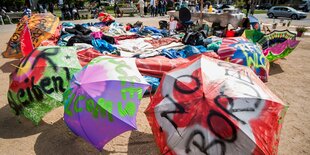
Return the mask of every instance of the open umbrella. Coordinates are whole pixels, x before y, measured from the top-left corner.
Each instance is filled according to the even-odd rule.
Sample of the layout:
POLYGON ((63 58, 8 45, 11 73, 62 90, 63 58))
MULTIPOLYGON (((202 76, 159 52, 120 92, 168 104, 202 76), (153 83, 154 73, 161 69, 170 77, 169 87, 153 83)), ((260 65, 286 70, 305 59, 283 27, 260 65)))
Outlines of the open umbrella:
POLYGON ((228 61, 234 63, 250 67, 257 75, 262 81, 266 81, 268 80, 269 68, 269 63, 259 47, 253 43, 242 37, 232 37, 228 38, 224 38, 220 47, 218 51, 218 54, 222 60, 228 61))
POLYGON ((160 149, 161 153, 166 155, 181 154, 268 154, 276 154, 282 122, 287 108, 278 97, 275 96, 253 72, 247 67, 231 63, 202 56, 164 75, 160 85, 151 102, 145 112, 155 138, 156 142, 160 149))
POLYGON ((34 14, 29 18, 26 16, 23 17, 17 25, 16 31, 14 33, 10 39, 7 46, 6 51, 2 53, 3 57, 8 58, 19 58, 23 57, 22 53, 21 52, 20 41, 21 43, 20 37, 24 29, 24 25, 28 23, 28 25, 31 35, 33 46, 35 48, 39 46, 42 41, 47 39, 51 37, 54 33, 59 23, 59 18, 50 13, 43 13, 39 14, 34 14))
POLYGON ((248 16, 250 23, 250 24, 259 23, 259 21, 256 17, 252 15, 248 15, 248 16))
POLYGON ((62 98, 63 93, 66 89, 73 74, 82 68, 77 57, 75 47, 39 47, 31 52, 27 57, 23 58, 15 71, 11 75, 11 83, 8 92, 8 99, 10 107, 14 110, 17 115, 21 114, 35 123, 37 125, 43 116, 54 108, 62 105, 62 98))
POLYGON ((297 46, 298 45, 300 41, 296 40, 296 34, 291 32, 287 30, 283 30, 285 31, 274 31, 264 36, 256 42, 258 43, 262 46, 264 55, 266 56, 269 61, 274 61, 280 58, 283 58, 290 54, 297 46))
POLYGON ((243 34, 242 36, 246 38, 254 43, 255 43, 265 35, 265 34, 259 31, 254 29, 255 30, 250 30, 246 29, 243 33, 243 34))
POLYGON ((65 110, 64 113, 64 119, 67 125, 76 135, 80 136, 89 142, 99 150, 102 150, 104 145, 113 138, 126 131, 136 129, 136 117, 138 106, 143 95, 148 86, 149 86, 137 69, 134 59, 126 58, 116 58, 100 56, 91 61, 81 72, 75 74, 70 84, 70 88, 65 92, 64 97, 65 110))

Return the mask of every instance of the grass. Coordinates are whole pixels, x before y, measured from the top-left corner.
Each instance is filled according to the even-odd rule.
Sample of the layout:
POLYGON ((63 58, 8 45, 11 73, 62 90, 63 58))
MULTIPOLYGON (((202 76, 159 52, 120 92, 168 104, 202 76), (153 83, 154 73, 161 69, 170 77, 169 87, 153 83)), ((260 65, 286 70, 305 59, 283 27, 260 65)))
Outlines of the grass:
MULTIPOLYGON (((254 10, 254 14, 266 14, 267 12, 267 10, 254 10)), ((245 13, 246 13, 246 9, 243 9, 242 12, 245 13)))

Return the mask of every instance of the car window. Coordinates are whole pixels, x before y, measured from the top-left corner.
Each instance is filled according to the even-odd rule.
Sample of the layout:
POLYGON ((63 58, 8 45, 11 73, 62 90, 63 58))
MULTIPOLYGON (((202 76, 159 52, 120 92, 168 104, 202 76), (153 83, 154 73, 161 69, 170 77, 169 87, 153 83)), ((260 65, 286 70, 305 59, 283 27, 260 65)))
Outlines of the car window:
POLYGON ((275 8, 272 10, 277 10, 277 11, 281 9, 282 8, 275 8))
POLYGON ((281 11, 283 11, 287 12, 289 10, 286 8, 281 8, 281 11))

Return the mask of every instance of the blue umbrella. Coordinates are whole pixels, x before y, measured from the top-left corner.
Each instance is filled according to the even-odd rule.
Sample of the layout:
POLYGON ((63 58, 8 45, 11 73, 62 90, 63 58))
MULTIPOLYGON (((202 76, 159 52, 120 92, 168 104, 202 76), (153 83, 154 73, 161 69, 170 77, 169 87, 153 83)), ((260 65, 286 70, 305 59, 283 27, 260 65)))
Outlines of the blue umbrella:
POLYGON ((255 17, 253 15, 249 15, 248 17, 250 21, 251 25, 253 23, 259 23, 259 20, 255 17))

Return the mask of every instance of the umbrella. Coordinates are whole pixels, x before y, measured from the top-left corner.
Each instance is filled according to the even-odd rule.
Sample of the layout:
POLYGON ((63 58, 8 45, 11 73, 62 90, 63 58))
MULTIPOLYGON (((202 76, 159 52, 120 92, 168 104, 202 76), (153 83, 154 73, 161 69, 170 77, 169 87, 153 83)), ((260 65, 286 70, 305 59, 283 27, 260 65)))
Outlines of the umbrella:
POLYGON ((287 106, 266 87, 249 68, 235 64, 202 56, 184 65, 182 65, 170 72, 165 74, 158 89, 145 112, 155 138, 156 142, 160 149, 161 153, 166 155, 183 154, 276 154, 279 141, 279 136, 287 106))
POLYGON ((246 29, 243 34, 242 36, 246 38, 254 43, 255 43, 265 35, 265 34, 259 31, 254 29, 255 30, 250 30, 246 29))
POLYGON ((256 42, 258 43, 262 46, 264 55, 266 56, 269 61, 274 61, 280 58, 283 58, 290 54, 297 46, 299 43, 300 42, 296 40, 296 34, 291 32, 287 30, 283 30, 285 31, 274 31, 264 36, 256 42))
POLYGON ((19 58, 23 57, 22 52, 21 54, 20 39, 21 34, 24 29, 24 25, 28 23, 29 31, 30 29, 32 39, 33 47, 35 48, 39 46, 42 41, 47 39, 51 37, 54 33, 59 23, 59 18, 50 13, 43 13, 39 14, 34 14, 29 18, 25 15, 18 24, 16 30, 13 35, 10 39, 7 46, 6 51, 2 53, 3 57, 8 58, 19 58))
POLYGON ((296 40, 292 40, 288 39, 282 43, 275 45, 264 50, 263 51, 264 54, 269 61, 272 61, 277 60, 277 59, 286 57, 288 55, 296 48, 300 41, 296 40))
POLYGON ((269 72, 269 63, 259 47, 246 39, 241 37, 232 37, 230 38, 224 38, 220 47, 218 51, 218 53, 221 59, 227 61, 231 62, 250 67, 257 75, 262 81, 267 81, 269 72))
POLYGON ((249 20, 251 24, 255 23, 259 23, 259 20, 255 17, 252 15, 248 15, 249 20))
POLYGON ((75 74, 70 84, 70 88, 65 92, 64 97, 65 110, 64 113, 64 119, 67 125, 76 135, 80 136, 89 142, 99 150, 102 150, 104 145, 113 138, 122 133, 129 130, 137 129, 135 120, 139 103, 147 87, 149 86, 139 72, 135 63, 135 59, 129 58, 118 58, 99 56, 91 61, 89 65, 85 66, 81 72, 75 74))
POLYGON ((8 92, 8 99, 10 107, 14 110, 16 115, 22 115, 31 120, 37 125, 43 116, 54 108, 62 105, 62 97, 63 93, 66 89, 73 74, 82 68, 76 54, 75 48, 71 47, 39 47, 31 52, 27 57, 23 58, 15 71, 11 75, 11 83, 8 92))

